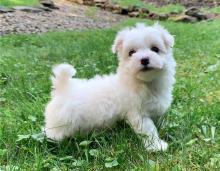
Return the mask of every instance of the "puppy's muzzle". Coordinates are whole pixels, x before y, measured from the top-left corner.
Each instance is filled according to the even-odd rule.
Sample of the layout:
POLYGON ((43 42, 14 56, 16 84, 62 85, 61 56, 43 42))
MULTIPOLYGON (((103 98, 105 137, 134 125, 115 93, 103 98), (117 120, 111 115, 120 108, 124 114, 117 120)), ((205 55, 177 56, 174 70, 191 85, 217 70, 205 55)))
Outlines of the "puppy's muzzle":
POLYGON ((146 58, 142 58, 141 61, 140 61, 143 67, 141 70, 142 71, 148 71, 153 69, 153 68, 148 66, 150 62, 148 57, 144 57, 146 58))

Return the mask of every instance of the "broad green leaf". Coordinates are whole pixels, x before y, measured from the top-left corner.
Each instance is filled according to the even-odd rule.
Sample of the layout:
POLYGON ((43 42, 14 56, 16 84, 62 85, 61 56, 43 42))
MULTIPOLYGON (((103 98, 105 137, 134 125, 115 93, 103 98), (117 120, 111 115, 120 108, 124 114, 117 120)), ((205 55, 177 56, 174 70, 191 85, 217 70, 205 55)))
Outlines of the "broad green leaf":
POLYGON ((212 65, 209 66, 206 70, 206 72, 212 72, 217 71, 220 67, 220 62, 219 60, 216 64, 212 65))
POLYGON ((0 156, 2 156, 6 154, 7 153, 7 149, 0 149, 0 156))
POLYGON ((205 138, 203 139, 206 143, 207 142, 211 141, 211 138, 205 138))
POLYGON ((79 145, 79 146, 86 147, 90 144, 91 144, 92 141, 82 141, 79 145))
POLYGON ((97 157, 99 155, 99 151, 96 149, 91 149, 90 151, 89 149, 89 154, 92 156, 97 157))
POLYGON ((85 162, 85 160, 76 160, 72 163, 74 167, 75 166, 78 167, 82 166, 85 162))
POLYGON ((199 138, 195 138, 193 139, 192 139, 185 144, 188 146, 193 145, 198 139, 199 138))
POLYGON ((16 140, 17 142, 20 141, 25 140, 30 138, 32 136, 29 134, 25 135, 18 135, 18 139, 16 140))
POLYGON ((5 102, 6 100, 6 98, 2 98, 1 96, 0 101, 1 102, 5 102))
POLYGON ((42 131, 41 133, 33 134, 30 136, 35 140, 41 142, 43 142, 45 135, 42 131))
POLYGON ((151 167, 155 167, 156 166, 156 162, 152 160, 151 161, 149 158, 148 163, 151 167))
POLYGON ((29 118, 28 119, 34 122, 38 119, 37 118, 31 115, 27 117, 29 118))
POLYGON ((73 156, 67 156, 60 158, 60 161, 73 160, 74 159, 73 156))
POLYGON ((104 160, 108 162, 111 161, 112 161, 116 158, 108 157, 104 160))
POLYGON ((157 171, 161 170, 159 168, 159 164, 158 163, 154 161, 149 159, 148 162, 148 164, 152 170, 157 171))
POLYGON ((118 159, 114 159, 114 160, 110 162, 106 162, 105 165, 106 168, 111 168, 119 165, 118 161, 116 160, 118 159))

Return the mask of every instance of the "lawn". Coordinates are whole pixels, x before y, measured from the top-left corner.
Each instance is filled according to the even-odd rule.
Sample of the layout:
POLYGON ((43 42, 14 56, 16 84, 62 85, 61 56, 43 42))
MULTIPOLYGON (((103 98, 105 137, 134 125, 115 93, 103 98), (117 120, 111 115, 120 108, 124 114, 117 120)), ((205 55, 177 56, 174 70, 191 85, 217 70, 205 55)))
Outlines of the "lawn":
POLYGON ((21 6, 25 5, 30 6, 34 6, 39 4, 39 0, 0 0, 0 5, 6 6, 8 7, 17 6, 21 6))
POLYGON ((93 132, 86 137, 76 137, 59 143, 48 140, 42 136, 41 131, 43 124, 43 118, 44 108, 50 97, 50 81, 51 67, 55 64, 63 62, 74 64, 78 72, 76 77, 89 78, 97 74, 107 74, 116 70, 117 64, 117 57, 111 53, 110 48, 117 30, 125 25, 133 25, 138 19, 131 19, 116 27, 104 30, 93 30, 66 32, 53 32, 40 35, 9 35, 0 38, 0 139, 0 170, 36 170, 112 170, 170 170, 174 171, 189 170, 220 170, 220 66, 220 38, 220 22, 216 21, 190 24, 167 22, 162 22, 175 37, 176 41, 174 49, 174 54, 178 64, 176 77, 177 81, 174 92, 174 100, 164 120, 160 125, 160 136, 170 143, 169 149, 166 153, 161 152, 155 153, 146 151, 141 142, 130 128, 123 122, 118 123, 114 128, 104 130, 100 132, 93 132))
POLYGON ((210 8, 203 8, 203 11, 208 12, 215 13, 219 14, 220 12, 220 6, 216 7, 210 8))
POLYGON ((128 7, 134 5, 141 7, 144 7, 148 9, 153 12, 159 13, 163 13, 178 12, 182 12, 184 10, 184 6, 183 6, 180 4, 170 4, 165 6, 159 7, 157 7, 153 4, 149 3, 145 3, 141 0, 112 0, 112 2, 117 3, 124 7, 128 7))
MULTIPOLYGON (((146 8, 152 12, 159 13, 166 13, 175 12, 180 13, 185 11, 186 10, 184 6, 180 4, 172 4, 166 5, 159 7, 158 7, 151 3, 145 3, 141 0, 110 0, 114 3, 116 3, 124 7, 128 7, 133 5, 146 8)), ((220 13, 220 8, 219 6, 217 7, 211 7, 213 8, 207 7, 202 7, 201 10, 208 13, 220 13)))

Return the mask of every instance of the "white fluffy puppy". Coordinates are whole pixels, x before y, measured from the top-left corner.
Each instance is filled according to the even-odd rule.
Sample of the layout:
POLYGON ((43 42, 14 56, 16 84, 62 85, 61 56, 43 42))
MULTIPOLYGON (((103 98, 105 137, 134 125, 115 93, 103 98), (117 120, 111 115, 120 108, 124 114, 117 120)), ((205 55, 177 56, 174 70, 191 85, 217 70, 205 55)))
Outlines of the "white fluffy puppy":
POLYGON ((62 140, 63 138, 73 136, 76 132, 86 133, 95 128, 99 128, 111 125, 118 120, 125 119, 131 126, 137 134, 143 134, 142 138, 146 149, 155 151, 167 149, 168 144, 159 138, 158 132, 151 118, 162 116, 166 111, 170 105, 172 100, 172 91, 175 80, 175 61, 172 55, 172 48, 174 44, 174 38, 170 35, 168 31, 158 24, 151 26, 146 26, 143 24, 138 24, 134 27, 130 28, 126 28, 118 33, 111 50, 118 55, 119 65, 116 74, 101 76, 97 76, 89 80, 83 79, 72 78, 76 72, 74 68, 68 64, 60 64, 53 69, 54 77, 52 77, 53 87, 52 98, 46 108, 45 117, 45 130, 47 137, 57 140, 62 140))

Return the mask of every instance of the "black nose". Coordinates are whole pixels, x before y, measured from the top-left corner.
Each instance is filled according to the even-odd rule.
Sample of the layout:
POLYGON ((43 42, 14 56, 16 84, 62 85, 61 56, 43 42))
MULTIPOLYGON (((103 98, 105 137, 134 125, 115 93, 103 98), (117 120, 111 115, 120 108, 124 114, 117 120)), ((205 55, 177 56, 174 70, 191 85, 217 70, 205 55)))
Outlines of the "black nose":
POLYGON ((147 66, 149 63, 149 58, 142 58, 141 60, 141 64, 145 66, 147 66))

